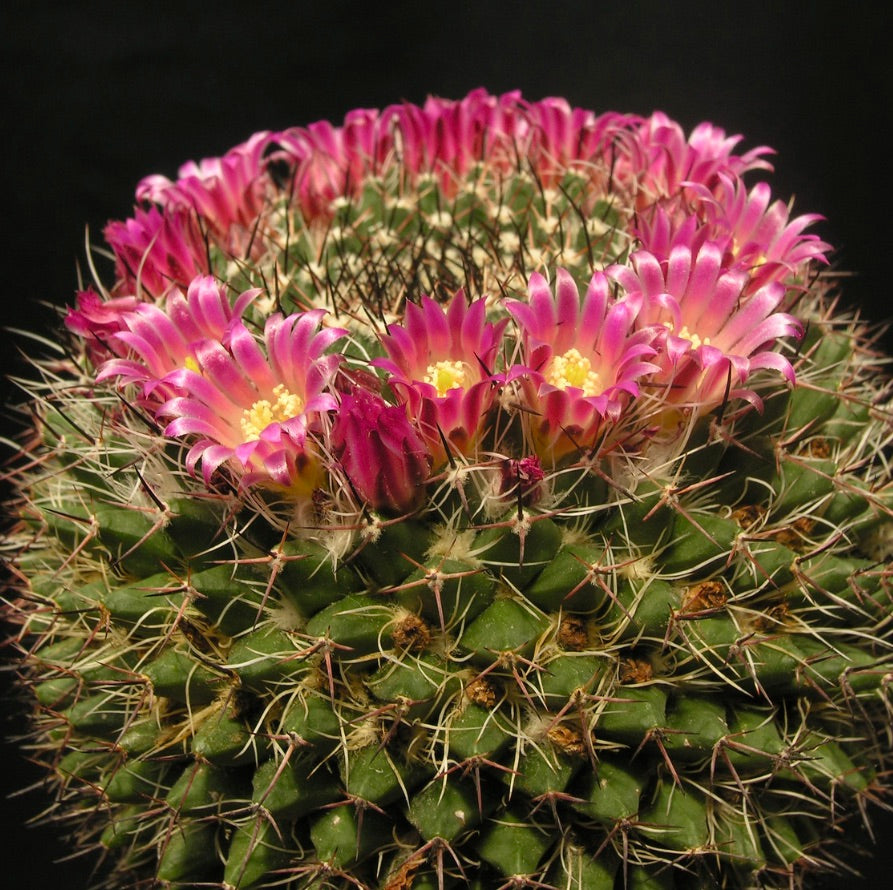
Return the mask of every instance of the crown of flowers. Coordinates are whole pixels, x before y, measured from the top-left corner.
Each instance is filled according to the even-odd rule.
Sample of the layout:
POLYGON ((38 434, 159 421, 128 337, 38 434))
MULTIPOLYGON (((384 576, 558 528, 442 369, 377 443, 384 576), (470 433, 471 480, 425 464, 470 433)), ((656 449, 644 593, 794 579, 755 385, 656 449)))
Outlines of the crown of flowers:
POLYGON ((185 467, 211 487, 226 479, 304 500, 339 486, 358 504, 396 514, 417 509, 431 480, 459 464, 522 464, 538 479, 539 470, 643 451, 682 423, 734 402, 761 405, 755 378, 794 379, 785 344, 804 330, 790 311, 813 263, 825 263, 828 245, 804 231, 817 217, 795 217, 761 182, 748 189, 742 177, 768 167, 766 147, 736 155, 737 139, 706 123, 688 137, 666 116, 596 115, 554 98, 530 103, 515 92, 496 97, 478 89, 463 99, 351 112, 340 127, 324 123, 254 136, 222 157, 184 166, 176 180, 153 175, 139 185, 134 218, 106 227, 118 274, 112 290, 84 291, 66 324, 81 340, 98 384, 114 381, 157 423, 162 437, 187 445, 185 467))

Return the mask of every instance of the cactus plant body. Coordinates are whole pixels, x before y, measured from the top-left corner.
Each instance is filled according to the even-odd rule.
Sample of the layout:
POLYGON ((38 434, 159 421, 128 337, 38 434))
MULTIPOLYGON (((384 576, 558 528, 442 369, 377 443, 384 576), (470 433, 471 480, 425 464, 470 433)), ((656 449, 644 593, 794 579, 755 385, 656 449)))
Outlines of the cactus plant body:
POLYGON ((52 775, 55 819, 105 863, 97 882, 111 888, 544 888, 585 890, 794 887, 841 865, 840 827, 865 819, 890 783, 890 391, 868 329, 838 308, 825 245, 760 179, 769 149, 737 152, 738 139, 707 123, 686 136, 666 115, 593 114, 558 100, 473 92, 464 99, 350 112, 343 123, 260 133, 224 155, 140 182, 134 215, 105 229, 115 280, 84 288, 66 317, 66 342, 23 383, 32 424, 15 469, 15 525, 3 542, 15 580, 5 606, 35 711, 28 750, 52 775))

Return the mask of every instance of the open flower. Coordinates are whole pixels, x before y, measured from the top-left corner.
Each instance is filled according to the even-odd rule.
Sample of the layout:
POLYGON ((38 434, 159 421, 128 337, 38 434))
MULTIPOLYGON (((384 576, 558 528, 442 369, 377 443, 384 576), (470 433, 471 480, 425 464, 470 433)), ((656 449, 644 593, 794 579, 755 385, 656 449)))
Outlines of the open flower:
POLYGON ((493 365, 507 319, 494 323, 487 322, 485 301, 480 299, 467 304, 464 292, 459 290, 445 308, 428 297, 422 297, 420 305, 407 304, 404 325, 392 325, 381 339, 388 355, 372 363, 388 372, 388 384, 405 406, 409 417, 416 423, 437 465, 446 461, 445 440, 450 449, 466 455, 474 448, 487 413, 493 403, 497 379, 493 373, 493 365))
MULTIPOLYGON (((185 296, 178 288, 170 292, 161 306, 156 304, 114 300, 109 303, 123 303, 114 321, 114 331, 109 320, 103 333, 109 347, 118 357, 105 362, 99 369, 97 380, 118 377, 123 384, 141 384, 139 402, 153 400, 155 404, 168 393, 161 381, 170 373, 182 367, 197 369, 196 348, 200 340, 221 340, 234 318, 240 318, 247 306, 260 292, 256 289, 243 292, 231 307, 225 289, 211 276, 200 276, 191 282, 185 296)), ((69 326, 77 330, 99 314, 94 309, 88 317, 84 312, 69 320, 69 326)))
POLYGON ((709 238, 720 243, 726 251, 728 264, 741 265, 749 270, 751 278, 747 288, 749 294, 770 281, 783 281, 813 260, 827 265, 826 251, 831 247, 813 234, 803 234, 805 229, 822 218, 816 214, 806 214, 790 219, 790 207, 781 200, 771 201, 771 190, 766 182, 757 183, 749 192, 740 178, 719 175, 715 195, 702 188, 698 190, 703 199, 704 231, 709 233, 709 238))
POLYGON ((141 383, 155 417, 166 421, 164 435, 175 438, 198 438, 187 455, 187 468, 194 473, 199 463, 205 482, 210 486, 214 473, 226 462, 241 475, 243 484, 260 483, 288 488, 295 495, 308 495, 322 480, 321 462, 309 434, 321 432, 324 414, 338 407, 328 388, 342 358, 324 352, 346 332, 336 328, 319 329, 324 309, 288 316, 272 315, 265 324, 263 349, 239 317, 230 319, 220 337, 213 333, 226 319, 223 306, 214 307, 213 292, 206 286, 196 288, 194 309, 175 300, 169 315, 152 306, 142 307, 127 332, 120 334, 139 358, 110 360, 100 371, 100 379, 117 376, 127 383, 141 383), (209 332, 213 335, 189 342, 189 336, 209 332))
POLYGON ((831 247, 812 233, 803 233, 806 228, 822 218, 808 213, 791 219, 789 206, 780 200, 771 202, 771 191, 766 183, 757 183, 749 192, 740 179, 719 174, 717 187, 712 190, 697 184, 690 185, 691 205, 682 212, 677 207, 672 214, 659 205, 637 216, 635 231, 641 246, 663 262, 668 260, 674 248, 680 245, 696 252, 709 240, 723 250, 723 267, 745 271, 749 277, 743 289, 749 295, 772 280, 800 287, 803 283, 791 280, 803 275, 808 264, 815 262, 827 264, 826 253, 831 247))
POLYGON ((386 404, 381 396, 360 386, 343 395, 330 435, 331 453, 360 497, 374 509, 392 513, 409 513, 420 505, 424 496, 424 484, 430 473, 431 459, 424 442, 410 423, 403 408, 386 404))
POLYGON ((654 354, 651 331, 633 332, 634 313, 632 304, 610 300, 608 280, 601 272, 594 273, 582 303, 575 283, 567 271, 559 268, 554 296, 545 278, 537 272, 530 276, 528 302, 508 300, 505 307, 521 328, 523 362, 508 369, 506 382, 517 382, 524 408, 533 414, 531 428, 536 450, 554 461, 576 450, 592 446, 605 423, 617 423, 629 401, 639 395, 638 380, 658 369, 649 360, 654 354))
POLYGON ((660 387, 660 397, 664 402, 707 410, 720 404, 727 394, 760 404, 755 392, 741 387, 752 372, 760 368, 777 371, 793 382, 794 372, 788 360, 772 348, 780 338, 802 334, 800 322, 786 313, 774 312, 785 295, 785 286, 773 281, 747 296, 744 291, 750 277, 744 269, 724 269, 722 248, 708 241, 696 251, 685 245, 675 245, 665 263, 646 250, 633 253, 630 266, 614 265, 605 272, 626 290, 626 299, 636 306, 636 327, 654 329, 660 354, 654 359, 661 369, 651 382, 660 387))
POLYGON ((157 415, 171 419, 164 432, 171 437, 196 436, 200 437, 187 456, 187 465, 192 472, 200 460, 203 477, 209 485, 214 472, 226 461, 244 474, 243 483, 264 482, 287 488, 294 494, 308 495, 321 481, 321 464, 309 434, 322 431, 322 416, 338 406, 333 396, 327 390, 341 360, 340 356, 323 354, 330 345, 346 333, 336 328, 321 329, 322 309, 286 317, 271 315, 264 328, 264 351, 240 319, 232 322, 223 341, 201 340, 195 347, 197 369, 185 367, 169 374, 163 382, 183 392, 158 407, 157 415))

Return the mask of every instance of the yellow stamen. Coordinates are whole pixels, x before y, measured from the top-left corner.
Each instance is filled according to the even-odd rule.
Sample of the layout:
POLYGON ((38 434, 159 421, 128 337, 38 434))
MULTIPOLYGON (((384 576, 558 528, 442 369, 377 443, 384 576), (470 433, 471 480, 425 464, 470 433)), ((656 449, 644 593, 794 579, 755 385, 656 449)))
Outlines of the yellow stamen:
POLYGON ((581 354, 576 348, 572 348, 562 355, 553 357, 549 365, 546 375, 548 381, 551 385, 564 389, 571 387, 580 388, 586 397, 594 396, 601 392, 602 388, 599 374, 592 370, 591 361, 581 354))
POLYGON ((442 360, 427 366, 424 382, 434 386, 439 397, 444 397, 450 389, 465 388, 470 385, 468 365, 464 362, 442 360))
POLYGON ((194 372, 200 373, 200 367, 197 361, 191 356, 186 356, 184 363, 185 368, 194 372))
POLYGON ((258 439, 265 428, 271 423, 285 421, 298 415, 303 411, 304 403, 300 397, 292 393, 282 384, 278 384, 273 390, 274 402, 264 399, 254 402, 251 407, 243 411, 240 424, 245 441, 252 441, 258 439))
POLYGON ((683 325, 682 329, 676 334, 670 322, 665 322, 665 325, 671 333, 675 333, 676 336, 682 339, 688 340, 692 344, 692 348, 696 349, 702 345, 710 345, 710 338, 706 337, 702 339, 697 333, 690 332, 687 325, 683 325))
MULTIPOLYGON (((760 252, 748 262, 751 270, 757 269, 769 262, 768 257, 762 252, 760 252)), ((741 254, 741 246, 736 239, 733 238, 730 249, 730 252, 735 259, 739 259, 741 254)))

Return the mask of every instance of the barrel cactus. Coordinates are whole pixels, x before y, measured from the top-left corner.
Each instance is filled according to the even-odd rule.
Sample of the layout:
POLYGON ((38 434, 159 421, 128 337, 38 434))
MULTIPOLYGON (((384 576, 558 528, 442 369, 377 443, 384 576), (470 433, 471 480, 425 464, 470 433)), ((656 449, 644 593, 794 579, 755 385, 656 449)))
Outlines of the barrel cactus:
POLYGON ((15 525, 4 541, 16 581, 5 611, 16 627, 21 676, 36 704, 30 750, 53 778, 53 817, 102 860, 101 886, 149 888, 545 888, 581 890, 794 887, 840 864, 847 823, 862 821, 889 787, 891 674, 889 388, 869 330, 838 307, 825 244, 759 178, 769 149, 737 152, 738 139, 706 123, 687 136, 665 115, 594 114, 558 100, 473 92, 464 99, 350 112, 343 123, 260 133, 225 154, 140 183, 133 216, 104 230, 115 280, 86 286, 66 314, 64 345, 36 363, 26 389, 30 425, 15 472, 15 525))

